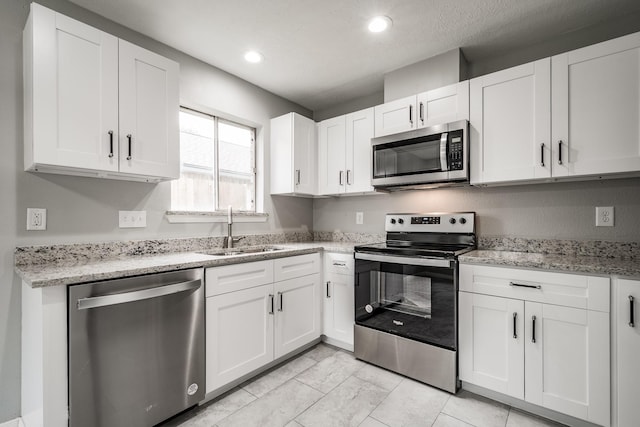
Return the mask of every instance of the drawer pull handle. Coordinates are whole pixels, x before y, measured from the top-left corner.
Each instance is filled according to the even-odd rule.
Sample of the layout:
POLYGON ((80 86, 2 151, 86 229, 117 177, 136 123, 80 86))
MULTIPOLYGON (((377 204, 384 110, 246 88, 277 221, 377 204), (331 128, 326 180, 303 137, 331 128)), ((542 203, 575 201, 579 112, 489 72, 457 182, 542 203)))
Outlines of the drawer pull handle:
POLYGON ((281 312, 283 311, 283 294, 282 292, 278 292, 279 298, 279 306, 278 311, 281 312))
POLYGON ((269 294, 270 304, 270 311, 267 313, 273 315, 274 313, 274 296, 273 294, 269 294))
POLYGON ((541 285, 535 285, 521 284, 513 282, 509 282, 509 286, 520 287, 536 289, 541 289, 541 285))
POLYGON ((333 265, 336 266, 342 267, 346 266, 346 263, 344 262, 334 262, 333 265))
POLYGON ((330 295, 330 292, 329 287, 331 282, 329 281, 327 281, 326 284, 326 297, 328 298, 332 297, 330 295))
POLYGON ((515 339, 519 338, 517 336, 517 312, 514 312, 513 315, 513 338, 515 339))
POLYGON ((629 325, 630 327, 634 327, 635 326, 634 319, 634 297, 630 295, 629 298, 630 305, 629 308, 629 325))
POLYGON ((536 343, 536 316, 532 316, 532 334, 531 341, 532 343, 536 343))

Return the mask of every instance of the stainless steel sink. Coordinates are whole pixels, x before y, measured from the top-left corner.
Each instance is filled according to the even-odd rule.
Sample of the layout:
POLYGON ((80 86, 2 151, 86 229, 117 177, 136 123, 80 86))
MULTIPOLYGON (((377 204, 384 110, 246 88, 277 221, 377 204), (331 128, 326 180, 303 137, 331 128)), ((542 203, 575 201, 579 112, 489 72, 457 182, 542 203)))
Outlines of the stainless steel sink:
POLYGON ((280 251, 286 249, 270 246, 264 247, 251 247, 243 248, 221 249, 214 249, 203 251, 197 252, 197 253, 214 256, 229 256, 251 254, 270 252, 280 251))

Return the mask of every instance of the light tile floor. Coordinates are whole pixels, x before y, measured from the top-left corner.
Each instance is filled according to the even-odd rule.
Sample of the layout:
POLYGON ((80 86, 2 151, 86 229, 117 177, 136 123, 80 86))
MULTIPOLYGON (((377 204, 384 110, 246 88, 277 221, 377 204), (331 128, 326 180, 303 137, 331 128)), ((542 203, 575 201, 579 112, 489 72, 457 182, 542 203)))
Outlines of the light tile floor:
POLYGON ((227 427, 232 426, 317 427, 342 426, 377 427, 411 426, 456 427, 533 427, 556 426, 560 424, 531 415, 465 391, 453 395, 355 359, 352 354, 324 344, 319 344, 310 350, 256 378, 245 383, 213 401, 184 413, 164 423, 161 427, 227 427))

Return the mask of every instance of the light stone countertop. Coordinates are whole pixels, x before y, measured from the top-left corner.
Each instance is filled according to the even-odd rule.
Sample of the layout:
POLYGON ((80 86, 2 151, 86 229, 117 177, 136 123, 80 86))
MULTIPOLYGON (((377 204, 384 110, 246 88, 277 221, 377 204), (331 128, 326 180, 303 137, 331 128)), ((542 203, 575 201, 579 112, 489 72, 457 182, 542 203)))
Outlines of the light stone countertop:
POLYGON ((630 278, 640 279, 640 259, 627 259, 560 254, 547 254, 523 252, 517 252, 494 250, 476 250, 463 255, 458 258, 461 263, 494 265, 530 268, 555 271, 601 275, 612 275, 630 278))
POLYGON ((195 252, 183 252, 164 254, 121 257, 91 261, 77 261, 22 265, 16 265, 15 270, 25 283, 34 288, 50 286, 57 286, 112 279, 191 268, 220 266, 300 255, 322 251, 348 253, 353 253, 353 249, 356 243, 334 242, 321 242, 288 243, 269 245, 282 249, 277 251, 223 256, 216 256, 195 252))

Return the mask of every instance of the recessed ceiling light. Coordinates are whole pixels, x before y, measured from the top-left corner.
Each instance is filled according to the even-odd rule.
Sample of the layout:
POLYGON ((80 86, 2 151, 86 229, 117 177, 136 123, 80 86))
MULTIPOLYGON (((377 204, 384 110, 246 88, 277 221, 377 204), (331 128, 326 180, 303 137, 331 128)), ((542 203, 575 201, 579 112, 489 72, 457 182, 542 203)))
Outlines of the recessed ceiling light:
POLYGON ((245 60, 251 63, 258 63, 262 61, 263 59, 263 55, 256 51, 251 50, 253 51, 247 51, 244 56, 245 60))
POLYGON ((392 25, 392 21, 389 17, 385 16, 376 16, 369 21, 368 28, 370 32, 378 33, 384 31, 392 25))

